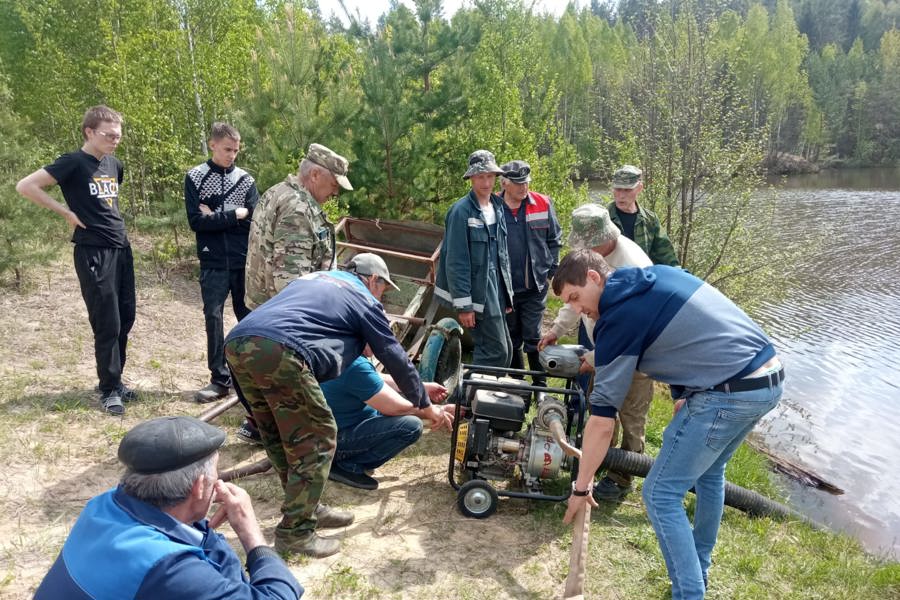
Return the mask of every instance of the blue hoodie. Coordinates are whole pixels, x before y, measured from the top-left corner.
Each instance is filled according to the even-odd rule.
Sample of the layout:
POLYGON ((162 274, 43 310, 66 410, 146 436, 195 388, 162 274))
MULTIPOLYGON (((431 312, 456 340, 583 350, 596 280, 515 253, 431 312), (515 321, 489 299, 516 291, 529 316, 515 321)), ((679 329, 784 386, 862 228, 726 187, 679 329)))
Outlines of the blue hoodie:
POLYGON ((775 355, 774 347, 763 331, 739 308, 715 288, 681 269, 659 265, 646 268, 623 268, 615 270, 607 281, 598 305, 599 317, 594 330, 596 375, 590 399, 592 415, 615 417, 631 384, 633 372, 637 370, 671 386, 673 397, 682 397, 693 391, 705 390, 731 379, 743 377, 759 368, 775 355))

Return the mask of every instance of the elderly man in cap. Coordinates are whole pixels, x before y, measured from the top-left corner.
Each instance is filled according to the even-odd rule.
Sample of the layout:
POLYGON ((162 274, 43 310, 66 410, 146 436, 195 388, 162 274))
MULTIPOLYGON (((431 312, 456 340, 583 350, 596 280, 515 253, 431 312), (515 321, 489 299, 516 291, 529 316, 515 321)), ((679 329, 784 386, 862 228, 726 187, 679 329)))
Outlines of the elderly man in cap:
POLYGON ((365 252, 356 256, 348 263, 348 271, 320 271, 298 278, 243 320, 227 335, 226 358, 241 393, 249 402, 258 425, 266 451, 284 488, 283 517, 275 532, 275 548, 281 552, 323 557, 339 552, 339 540, 317 536, 316 528, 347 526, 354 516, 319 504, 335 450, 337 426, 318 383, 336 378, 362 354, 366 344, 391 374, 402 392, 432 423, 433 428, 449 426, 452 417, 432 403, 412 363, 394 335, 379 299, 388 286, 396 288, 382 258, 365 252))
POLYGON ((699 600, 705 596, 712 553, 723 513, 726 463, 761 417, 778 405, 785 373, 771 340, 742 310, 712 286, 680 269, 659 265, 643 268, 612 269, 597 252, 575 249, 562 260, 553 281, 553 291, 575 311, 598 320, 594 330, 596 344, 594 385, 590 397, 590 415, 583 431, 582 457, 564 520, 569 523, 586 502, 597 505, 590 493, 593 479, 609 448, 615 420, 636 369, 670 385, 675 404, 673 418, 664 431, 661 449, 643 484, 642 496, 671 579, 672 600, 699 600), (692 487, 697 494, 692 523, 684 508, 684 497, 692 487))
POLYGON ((162 417, 138 424, 121 439, 117 455, 127 469, 118 486, 90 500, 74 525, 59 556, 37 590, 35 599, 99 600, 140 599, 194 600, 215 599, 298 599, 304 591, 275 551, 265 543, 247 492, 236 486, 217 479, 218 450, 225 438, 224 431, 191 417, 162 417), (248 579, 235 552, 214 529, 227 520, 245 551, 248 579), (212 504, 220 505, 208 522, 206 516, 212 504))
MULTIPOLYGON (((618 229, 612 222, 608 210, 599 204, 591 203, 576 208, 572 214, 568 244, 572 250, 591 250, 601 255, 610 267, 649 267, 653 263, 640 247, 629 239, 621 235, 618 229)), ((615 446, 620 431, 622 449, 640 453, 644 452, 646 420, 653 394, 653 383, 647 376, 634 370, 632 382, 619 411, 611 445, 615 446)), ((597 500, 615 501, 626 495, 632 489, 632 476, 628 472, 609 471, 594 487, 593 494, 597 500)), ((592 317, 582 314, 579 329, 579 342, 591 350, 582 357, 583 385, 586 389, 594 373, 594 347, 593 334, 595 323, 592 317)), ((573 329, 579 322, 578 313, 567 303, 560 310, 549 331, 541 340, 540 347, 555 343, 560 337, 573 329)))
MULTIPOLYGON (((550 198, 529 189, 531 167, 526 161, 515 160, 500 166, 504 173, 500 180, 504 216, 507 232, 507 242, 513 291, 513 311, 506 315, 512 346, 511 368, 524 369, 523 348, 528 358, 529 369, 542 372, 537 346, 541 338, 541 323, 546 305, 548 282, 557 268, 561 243, 561 229, 550 198)), ((546 375, 533 377, 533 384, 546 386, 546 375)))
POLYGON ((463 177, 471 182, 471 190, 451 207, 445 218, 445 234, 440 255, 436 279, 435 294, 445 304, 457 311, 461 324, 470 330, 475 345, 473 363, 482 365, 508 367, 511 356, 511 345, 505 315, 513 308, 512 285, 508 252, 506 223, 503 217, 503 202, 493 191, 497 176, 505 172, 497 166, 493 153, 486 150, 478 150, 469 155, 468 168, 463 177))
POLYGON ((614 201, 608 205, 610 216, 617 227, 624 233, 627 238, 635 242, 649 257, 653 263, 671 266, 680 266, 674 247, 661 225, 658 216, 652 211, 637 204, 637 197, 643 189, 642 171, 635 166, 626 164, 614 173, 612 183, 614 201))
MULTIPOLYGON (((321 206, 342 189, 350 191, 353 187, 347 177, 348 161, 325 146, 314 143, 309 146, 306 157, 300 162, 298 175, 291 175, 265 192, 255 210, 249 236, 246 264, 246 306, 253 310, 297 278, 310 272, 332 269, 335 252, 334 226, 330 223, 321 206)), ((247 441, 259 443, 259 433, 251 416, 242 425, 236 434, 247 441)))

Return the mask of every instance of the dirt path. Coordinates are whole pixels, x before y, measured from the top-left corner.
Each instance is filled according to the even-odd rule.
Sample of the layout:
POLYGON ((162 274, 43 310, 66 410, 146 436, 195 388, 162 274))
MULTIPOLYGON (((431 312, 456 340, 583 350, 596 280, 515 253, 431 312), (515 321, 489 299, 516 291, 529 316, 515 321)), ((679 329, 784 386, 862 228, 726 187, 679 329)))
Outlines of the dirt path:
MULTIPOLYGON (((144 393, 141 400, 128 406, 125 418, 108 417, 98 410, 91 332, 70 260, 65 259, 35 276, 31 289, 24 295, 0 289, 0 330, 8 352, 0 368, 0 411, 5 426, 0 430, 0 457, 7 473, 0 493, 0 597, 29 598, 54 559, 86 500, 116 483, 121 470, 114 454, 123 433, 143 419, 166 414, 199 415, 204 408, 190 401, 192 392, 206 383, 205 342, 198 283, 181 273, 173 273, 165 284, 139 275, 137 320, 131 338, 125 379, 144 393)), ((372 598, 449 599, 552 598, 562 590, 569 538, 551 506, 532 507, 522 502, 504 502, 496 515, 482 522, 461 517, 455 506, 456 497, 446 478, 448 435, 425 433, 421 441, 375 474, 382 484, 377 491, 363 492, 333 483, 326 488, 325 502, 352 510, 357 517, 353 526, 335 532, 342 540, 342 551, 335 556, 290 565, 307 592, 304 598, 372 598)), ((242 480, 253 498, 264 531, 271 536, 278 517, 281 490, 274 475, 268 474, 242 480)), ((230 434, 220 466, 227 467, 262 455, 230 434)), ((216 422, 232 433, 242 417, 239 409, 233 409, 216 422)), ((222 531, 238 547, 228 527, 222 531)))

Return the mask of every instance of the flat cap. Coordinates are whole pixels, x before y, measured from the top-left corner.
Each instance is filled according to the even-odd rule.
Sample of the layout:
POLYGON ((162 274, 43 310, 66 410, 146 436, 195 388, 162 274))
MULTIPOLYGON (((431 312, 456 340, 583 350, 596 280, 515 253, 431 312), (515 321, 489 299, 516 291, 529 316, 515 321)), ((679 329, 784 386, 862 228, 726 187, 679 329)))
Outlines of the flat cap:
POLYGON ((526 161, 518 160, 513 160, 499 167, 504 171, 504 177, 510 182, 518 184, 529 183, 531 180, 530 174, 531 170, 530 166, 526 161))
POLYGON ((312 162, 328 170, 335 175, 339 185, 345 190, 352 191, 353 188, 347 176, 349 167, 349 163, 347 159, 324 146, 316 143, 311 143, 308 149, 306 158, 312 162))
POLYGON ((192 417, 182 416, 171 416, 152 419, 139 424, 126 433, 118 447, 118 459, 132 472, 142 474, 157 474, 176 470, 198 461, 212 454, 220 448, 225 441, 226 435, 223 430, 192 417))
POLYGON ((490 151, 484 150, 476 150, 468 157, 468 169, 462 178, 468 179, 477 174, 484 173, 492 173, 498 175, 503 175, 504 171, 498 167, 494 156, 490 151))
POLYGON ((642 173, 641 169, 634 166, 626 164, 619 169, 615 171, 612 181, 612 187, 622 189, 634 189, 640 182, 642 173))

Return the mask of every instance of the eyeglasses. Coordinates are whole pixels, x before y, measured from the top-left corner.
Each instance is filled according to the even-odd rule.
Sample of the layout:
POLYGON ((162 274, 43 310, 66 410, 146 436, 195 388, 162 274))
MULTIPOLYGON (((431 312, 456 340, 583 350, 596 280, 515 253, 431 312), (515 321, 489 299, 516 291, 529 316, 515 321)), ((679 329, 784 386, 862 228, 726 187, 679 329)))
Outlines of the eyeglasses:
POLYGON ((122 139, 122 135, 103 131, 95 130, 95 134, 96 133, 102 136, 106 139, 112 142, 118 141, 122 139))

